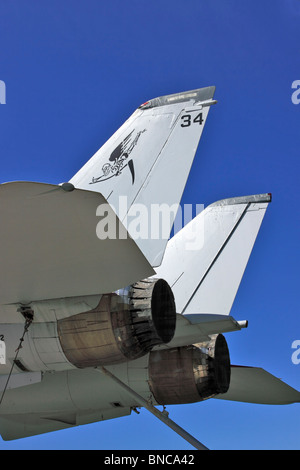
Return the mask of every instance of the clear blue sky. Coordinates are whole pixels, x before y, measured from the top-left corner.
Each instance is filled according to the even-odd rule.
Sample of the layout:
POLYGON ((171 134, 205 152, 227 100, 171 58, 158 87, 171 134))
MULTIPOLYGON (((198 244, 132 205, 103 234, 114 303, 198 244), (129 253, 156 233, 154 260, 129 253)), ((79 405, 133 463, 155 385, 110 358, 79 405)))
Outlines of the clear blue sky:
MULTIPOLYGON (((210 0, 154 0, 104 1, 54 0, 50 2, 16 0, 0 3, 0 79, 6 83, 6 105, 0 105, 0 181, 27 180, 56 183, 68 180, 142 102, 157 96, 215 84, 217 104, 211 110, 183 198, 184 203, 202 203, 206 205, 222 198, 272 191, 273 201, 268 210, 231 313, 238 320, 249 319, 249 329, 227 335, 232 363, 262 367, 300 390, 300 366, 292 363, 292 342, 300 338, 299 305, 299 200, 300 106, 292 103, 292 83, 300 78, 300 2, 296 0, 210 0)), ((299 421, 300 405, 268 406, 210 400, 198 404, 168 407, 171 418, 212 449, 300 449, 299 421)), ((190 449, 189 445, 143 409, 142 414, 8 443, 0 440, 0 449, 190 449)))

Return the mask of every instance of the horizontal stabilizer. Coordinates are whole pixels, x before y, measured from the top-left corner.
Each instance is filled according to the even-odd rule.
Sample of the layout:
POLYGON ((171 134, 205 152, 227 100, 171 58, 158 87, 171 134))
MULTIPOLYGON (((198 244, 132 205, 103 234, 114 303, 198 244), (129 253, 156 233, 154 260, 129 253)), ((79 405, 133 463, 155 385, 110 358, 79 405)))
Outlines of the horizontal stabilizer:
POLYGON ((101 192, 111 205, 152 266, 160 265, 169 236, 205 123, 211 105, 215 103, 213 99, 215 87, 211 86, 195 90, 155 98, 141 105, 120 128, 69 181, 77 188, 101 192), (173 209, 167 223, 164 217, 164 229, 153 237, 153 232, 160 229, 154 221, 147 218, 153 207, 163 205, 173 209), (141 204, 143 211, 142 227, 148 233, 138 234, 132 218, 141 211, 141 204))
POLYGON ((262 221, 271 198, 269 194, 256 195, 222 200, 210 205, 181 230, 168 242, 162 265, 156 269, 157 275, 167 281, 172 288, 175 298, 177 313, 188 314, 229 314, 252 249, 262 221))
POLYGON ((214 398, 220 399, 250 403, 276 405, 298 403, 300 402, 300 392, 296 390, 263 369, 254 367, 231 366, 231 376, 229 389, 227 393, 218 395, 214 398))
MULTIPOLYGON (((184 346, 210 340, 210 335, 239 331, 243 328, 247 327, 247 322, 239 322, 229 315, 205 314, 201 314, 185 315, 177 314, 176 321, 176 330, 173 338, 165 347, 168 348, 172 348, 184 346)), ((156 348, 161 350, 164 346, 160 346, 156 348)))
POLYGON ((70 191, 71 187, 29 182, 14 182, 0 185, 0 257, 1 261, 0 272, 0 304, 23 303, 40 300, 85 295, 95 295, 114 291, 153 274, 153 270, 135 243, 127 234, 123 226, 123 239, 113 238, 99 239, 96 232, 98 221, 97 208, 102 205, 115 216, 103 196, 99 193, 75 189, 70 191))

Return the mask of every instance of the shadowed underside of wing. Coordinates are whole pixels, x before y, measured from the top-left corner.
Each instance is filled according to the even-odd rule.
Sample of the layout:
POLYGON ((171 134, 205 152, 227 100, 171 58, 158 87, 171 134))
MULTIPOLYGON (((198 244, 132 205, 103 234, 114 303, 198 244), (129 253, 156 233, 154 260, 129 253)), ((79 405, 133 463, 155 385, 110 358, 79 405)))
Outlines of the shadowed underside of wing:
MULTIPOLYGON (((123 239, 113 238, 99 239, 96 230, 99 219, 96 214, 97 208, 101 205, 115 217, 102 195, 91 191, 79 190, 65 191, 62 186, 28 182, 14 182, 0 185, 0 257, 1 261, 0 272, 0 304, 5 304, 83 295, 95 295, 113 291, 154 273, 153 270, 135 243, 127 234, 123 226, 123 239)), ((119 222, 116 218, 117 232, 119 222)))

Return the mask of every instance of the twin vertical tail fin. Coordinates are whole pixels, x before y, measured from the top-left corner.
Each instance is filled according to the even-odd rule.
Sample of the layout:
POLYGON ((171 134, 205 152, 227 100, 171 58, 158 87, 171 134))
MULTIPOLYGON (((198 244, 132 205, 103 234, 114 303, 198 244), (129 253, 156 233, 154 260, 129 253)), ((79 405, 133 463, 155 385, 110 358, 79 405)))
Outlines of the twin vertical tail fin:
POLYGON ((208 114, 211 105, 215 103, 213 99, 215 87, 211 86, 187 92, 164 96, 150 100, 139 107, 121 127, 78 172, 70 181, 76 188, 99 192, 105 197, 152 266, 158 266, 161 262, 164 251, 176 214, 176 207, 180 202, 182 195, 208 114), (128 218, 139 210, 142 203, 144 212, 143 216, 149 216, 152 205, 167 205, 174 208, 168 222, 168 227, 164 234, 154 238, 150 220, 143 219, 144 229, 147 223, 148 232, 139 237, 130 224, 128 218))
POLYGON ((177 313, 181 313, 188 317, 191 316, 190 320, 195 323, 195 314, 229 315, 235 297, 268 205, 271 201, 271 195, 267 193, 256 195, 226 199, 216 202, 209 206, 174 236, 168 243, 162 265, 156 269, 157 274, 165 279, 172 288, 175 298, 177 313))

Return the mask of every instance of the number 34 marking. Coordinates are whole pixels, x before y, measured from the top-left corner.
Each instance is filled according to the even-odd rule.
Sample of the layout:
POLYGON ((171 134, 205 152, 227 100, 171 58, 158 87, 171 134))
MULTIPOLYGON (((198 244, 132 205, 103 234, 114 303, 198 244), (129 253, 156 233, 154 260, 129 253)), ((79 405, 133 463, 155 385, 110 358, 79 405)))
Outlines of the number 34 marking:
POLYGON ((192 116, 189 114, 183 115, 181 118, 182 122, 181 127, 188 127, 193 123, 197 123, 201 126, 204 120, 202 114, 203 113, 199 113, 192 121, 192 116))

